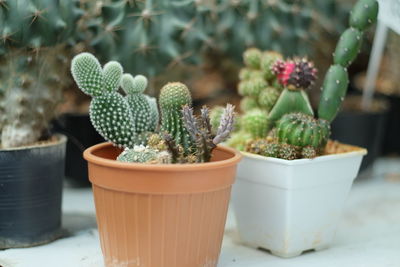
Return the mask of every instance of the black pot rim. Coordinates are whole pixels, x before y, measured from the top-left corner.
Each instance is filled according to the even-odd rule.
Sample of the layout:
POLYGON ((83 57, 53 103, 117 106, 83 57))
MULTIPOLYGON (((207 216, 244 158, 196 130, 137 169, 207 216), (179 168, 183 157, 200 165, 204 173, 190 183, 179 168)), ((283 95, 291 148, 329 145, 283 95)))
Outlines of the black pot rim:
POLYGON ((48 143, 32 145, 17 147, 14 148, 0 149, 0 152, 14 151, 29 150, 37 148, 42 148, 56 146, 63 144, 67 142, 67 138, 65 135, 61 134, 56 134, 52 136, 56 136, 58 138, 57 142, 48 143))

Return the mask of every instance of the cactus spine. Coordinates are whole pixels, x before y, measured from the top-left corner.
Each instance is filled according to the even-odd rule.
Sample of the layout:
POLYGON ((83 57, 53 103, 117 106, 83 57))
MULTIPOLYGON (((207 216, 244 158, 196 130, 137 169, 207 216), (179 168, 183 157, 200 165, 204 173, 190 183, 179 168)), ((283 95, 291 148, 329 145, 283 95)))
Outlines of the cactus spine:
POLYGON ((337 45, 334 55, 334 65, 330 67, 330 68, 326 74, 322 88, 322 92, 319 105, 318 113, 318 117, 331 122, 336 117, 347 90, 348 80, 347 68, 357 56, 359 52, 361 44, 363 32, 376 21, 379 7, 376 0, 359 0, 352 9, 349 22, 350 26, 341 36, 337 45))

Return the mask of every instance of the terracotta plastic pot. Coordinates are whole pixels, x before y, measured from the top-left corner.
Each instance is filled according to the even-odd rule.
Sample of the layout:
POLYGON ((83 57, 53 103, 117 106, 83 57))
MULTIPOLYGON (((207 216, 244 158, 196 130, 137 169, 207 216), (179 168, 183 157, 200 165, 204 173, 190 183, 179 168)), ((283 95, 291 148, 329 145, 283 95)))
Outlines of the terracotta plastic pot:
POLYGON ((273 254, 284 258, 298 256, 303 252, 311 249, 320 250, 328 247, 334 239, 336 228, 340 218, 342 209, 353 182, 357 175, 363 156, 367 153, 365 149, 358 148, 351 152, 321 156, 314 159, 287 160, 265 157, 244 152, 244 157, 238 168, 237 181, 234 186, 232 200, 241 241, 250 247, 268 249, 273 254))
POLYGON ((84 157, 89 163, 89 178, 93 185, 97 219, 102 249, 106 266, 129 267, 133 266, 160 267, 175 267, 216 266, 219 258, 231 189, 235 176, 237 163, 241 160, 241 155, 235 150, 224 147, 218 147, 214 153, 213 162, 200 164, 149 165, 145 164, 123 163, 114 160, 121 151, 107 143, 103 143, 87 149, 84 153, 84 157))

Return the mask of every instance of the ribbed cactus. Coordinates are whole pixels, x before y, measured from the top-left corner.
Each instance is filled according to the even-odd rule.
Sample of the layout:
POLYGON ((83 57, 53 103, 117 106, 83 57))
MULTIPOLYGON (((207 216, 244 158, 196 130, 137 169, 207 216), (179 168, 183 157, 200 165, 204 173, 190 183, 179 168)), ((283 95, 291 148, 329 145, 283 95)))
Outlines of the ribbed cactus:
POLYGON ((67 42, 73 42, 78 20, 84 12, 79 8, 80 0, 74 0, 65 1, 61 0, 4 0, 0 2, 0 56, 12 49, 32 49, 37 51, 42 48, 46 47, 50 47, 67 42))
POLYGON ((191 95, 186 85, 178 82, 175 82, 167 84, 161 89, 159 97, 159 101, 161 113, 161 131, 168 132, 173 138, 176 143, 182 145, 186 153, 190 153, 194 149, 193 145, 193 141, 189 135, 184 125, 182 118, 182 113, 181 111, 184 105, 192 106, 192 102, 191 95))
MULTIPOLYGON (((199 1, 195 0, 175 1, 154 0, 150 1, 103 0, 101 1, 85 1, 86 15, 81 23, 82 27, 81 32, 83 40, 90 35, 89 44, 94 48, 96 53, 102 56, 102 60, 118 60, 129 72, 153 75, 164 70, 167 65, 184 62, 189 63, 197 63, 201 61, 205 52, 212 50, 219 51, 225 56, 239 60, 239 55, 248 47, 256 46, 265 49, 278 50, 283 53, 292 55, 312 50, 310 46, 310 40, 317 39, 317 32, 313 35, 310 30, 315 25, 321 27, 318 20, 319 16, 334 16, 338 6, 333 0, 326 0, 322 2, 318 0, 305 0, 300 3, 286 0, 280 1, 234 1, 230 0, 210 1, 199 1)), ((322 25, 328 25, 329 31, 334 31, 336 25, 327 18, 322 25)), ((260 64, 259 58, 254 64, 260 64)))
POLYGON ((379 7, 377 0, 359 0, 352 9, 349 22, 350 26, 341 36, 337 45, 334 55, 334 63, 326 73, 324 82, 322 88, 322 92, 319 105, 318 113, 318 117, 331 122, 336 117, 347 90, 348 84, 348 74, 346 69, 357 56, 359 52, 361 44, 363 32, 376 21, 379 7))
POLYGON ((311 116, 301 113, 290 113, 284 115, 279 121, 276 126, 277 132, 277 136, 280 143, 284 143, 302 147, 310 146, 319 149, 325 146, 330 134, 330 126, 328 121, 320 119, 315 119, 311 116))

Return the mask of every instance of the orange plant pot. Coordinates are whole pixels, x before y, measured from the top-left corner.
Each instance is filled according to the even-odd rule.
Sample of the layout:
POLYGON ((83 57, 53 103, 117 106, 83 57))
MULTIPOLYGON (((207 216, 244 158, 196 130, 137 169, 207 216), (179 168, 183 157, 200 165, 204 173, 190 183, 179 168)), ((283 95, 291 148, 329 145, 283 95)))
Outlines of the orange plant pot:
POLYGON ((241 158, 240 153, 230 148, 218 146, 214 151, 212 162, 199 164, 186 164, 154 165, 116 162, 115 158, 121 151, 108 143, 104 143, 88 148, 84 153, 84 157, 88 161, 89 173, 89 178, 93 186, 97 220, 105 263, 106 267, 131 267, 135 266, 158 267, 211 267, 217 265, 221 247, 231 189, 236 172, 236 167, 241 158))

